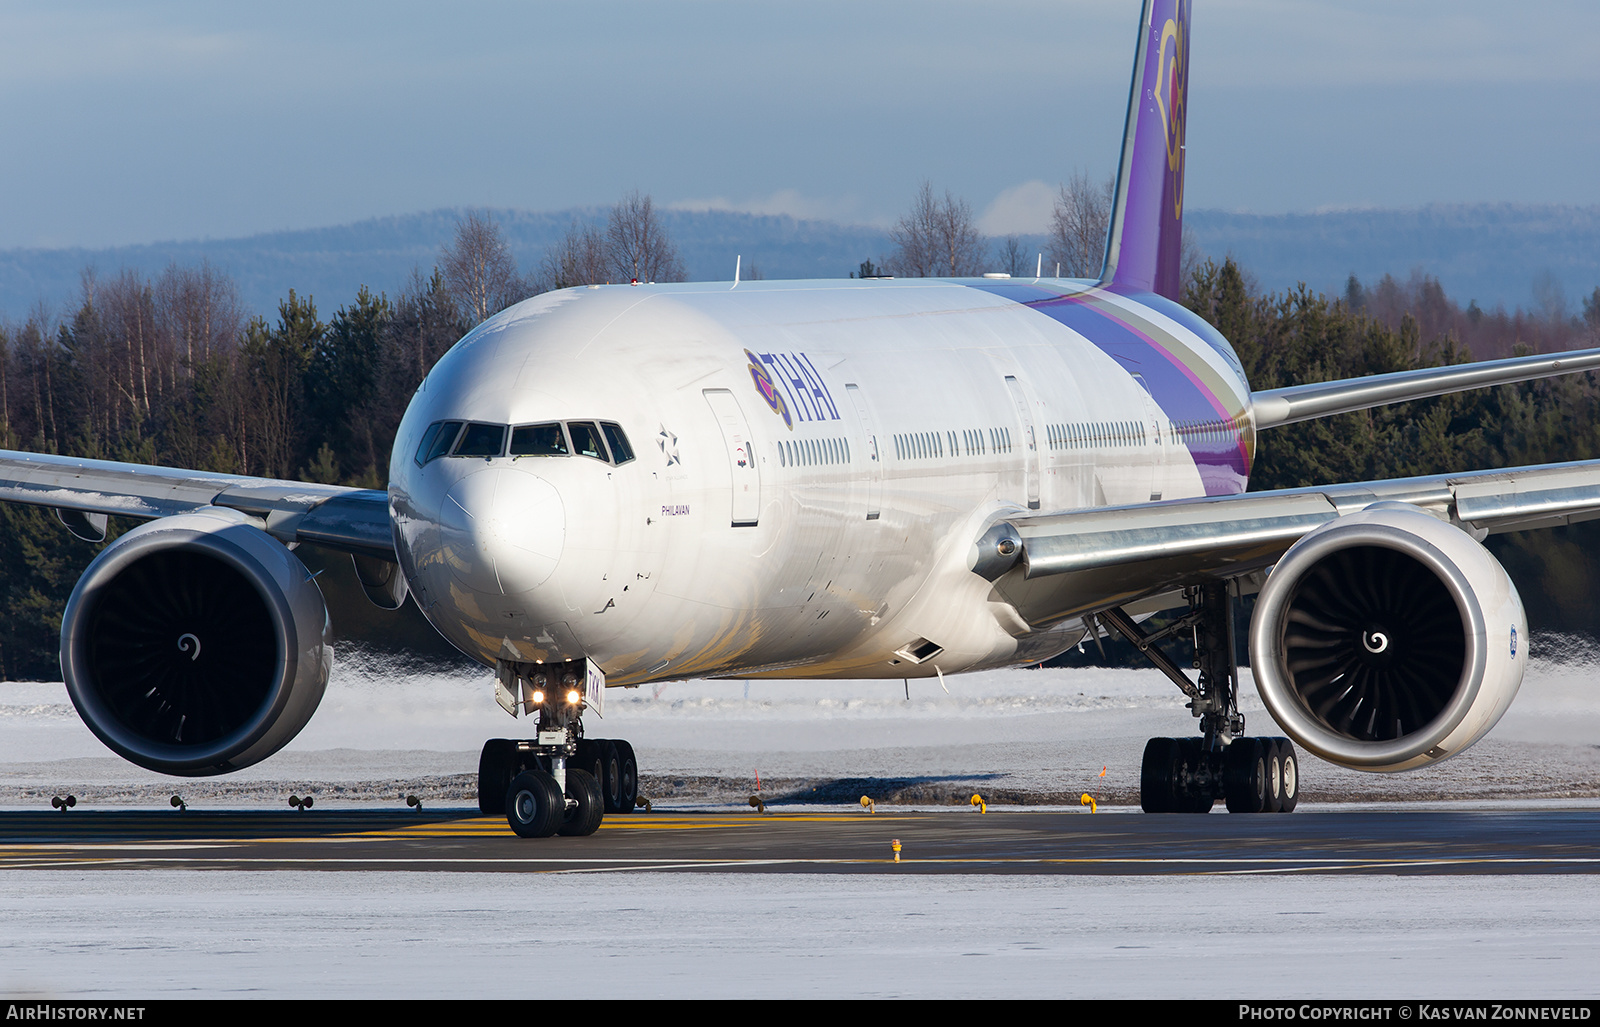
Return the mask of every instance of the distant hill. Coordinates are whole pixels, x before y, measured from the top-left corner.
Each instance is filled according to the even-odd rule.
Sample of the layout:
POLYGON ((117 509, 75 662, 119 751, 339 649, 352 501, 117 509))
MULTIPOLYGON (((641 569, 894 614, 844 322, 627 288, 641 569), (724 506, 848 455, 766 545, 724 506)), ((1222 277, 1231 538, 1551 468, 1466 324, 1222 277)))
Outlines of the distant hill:
POLYGON ((1254 275, 1262 288, 1278 292, 1303 281, 1316 291, 1340 294, 1352 272, 1370 287, 1387 272, 1403 280, 1416 268, 1439 279, 1450 297, 1464 306, 1474 298, 1484 309, 1497 306, 1544 309, 1552 285, 1559 286, 1571 313, 1581 312, 1582 299, 1600 285, 1600 207, 1486 204, 1482 205, 1434 205, 1418 209, 1345 211, 1281 215, 1254 215, 1202 209, 1186 213, 1185 224, 1203 251, 1218 258, 1229 254, 1254 275))
MULTIPOLYGON (((1185 221, 1204 253, 1217 257, 1231 254, 1267 289, 1282 290, 1302 281, 1320 292, 1339 293, 1352 272, 1370 286, 1388 272, 1404 280, 1415 268, 1440 279, 1450 297, 1491 307, 1544 307, 1557 286, 1572 313, 1600 282, 1600 208, 1502 204, 1269 215, 1191 209, 1185 221)), ((21 320, 41 298, 59 316, 78 301, 81 271, 90 265, 106 276, 126 266, 154 276, 171 263, 196 264, 205 259, 234 277, 247 308, 270 315, 290 288, 314 297, 326 312, 351 300, 360 285, 392 294, 404 286, 414 268, 429 273, 462 212, 446 209, 319 229, 270 233, 234 239, 158 243, 105 249, 17 249, 0 251, 0 319, 21 320)), ((769 278, 845 277, 866 258, 876 260, 891 250, 886 231, 868 226, 728 212, 664 210, 663 219, 695 280, 730 280, 736 254, 769 278)), ((523 270, 531 269, 576 218, 603 221, 603 209, 544 212, 492 211, 523 270)), ((1042 246, 1042 237, 1028 238, 1030 251, 1042 246)))
MULTIPOLYGON (((290 288, 315 298, 325 313, 352 300, 361 285, 392 294, 404 286, 415 268, 430 274, 442 246, 451 241, 461 210, 443 209, 417 214, 374 219, 336 227, 262 234, 235 239, 170 242, 102 249, 17 249, 0 251, 0 317, 21 321, 42 297, 57 316, 78 300, 85 266, 107 276, 127 267, 155 276, 172 263, 189 266, 207 260, 234 278, 246 307, 254 313, 271 314, 290 288)), ((845 277, 867 258, 876 260, 889 249, 887 233, 879 229, 780 216, 665 210, 660 213, 694 280, 731 280, 736 256, 768 278, 845 277)), ((576 209, 556 212, 491 211, 525 274, 577 219, 604 224, 604 209, 576 209)))

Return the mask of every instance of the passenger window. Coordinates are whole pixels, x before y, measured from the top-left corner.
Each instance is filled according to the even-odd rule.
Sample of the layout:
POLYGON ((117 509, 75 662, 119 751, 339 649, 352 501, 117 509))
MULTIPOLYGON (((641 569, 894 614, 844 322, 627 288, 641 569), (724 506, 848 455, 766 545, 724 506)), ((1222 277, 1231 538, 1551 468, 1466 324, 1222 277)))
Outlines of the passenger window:
POLYGON ((571 436, 574 449, 579 454, 605 461, 610 460, 596 425, 592 422, 569 422, 568 426, 571 436))
POLYGON ((601 426, 612 453, 614 462, 619 465, 634 460, 634 454, 622 428, 617 424, 609 422, 602 422, 601 426))
POLYGON ((470 423, 466 427, 454 452, 455 456, 478 457, 497 457, 501 455, 504 447, 506 428, 502 425, 470 423))
POLYGON ((449 452, 462 426, 462 422, 446 421, 430 427, 419 447, 416 460, 420 464, 425 464, 449 452))
POLYGON ((546 423, 516 427, 512 430, 510 452, 511 457, 526 456, 566 456, 570 453, 560 423, 546 423))

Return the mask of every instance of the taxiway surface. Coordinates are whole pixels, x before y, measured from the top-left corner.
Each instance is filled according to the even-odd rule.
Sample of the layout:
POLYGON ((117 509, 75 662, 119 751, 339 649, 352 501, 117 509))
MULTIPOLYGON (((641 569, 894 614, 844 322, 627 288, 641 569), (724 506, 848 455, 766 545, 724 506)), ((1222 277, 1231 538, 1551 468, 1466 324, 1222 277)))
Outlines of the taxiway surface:
POLYGON ((758 813, 667 811, 608 817, 594 837, 519 839, 502 819, 463 809, 421 813, 362 810, 328 812, 168 811, 0 813, 0 870, 54 869, 331 870, 384 872, 621 873, 638 872, 1125 875, 1134 874, 1600 874, 1600 808, 1300 812, 1292 815, 1141 816, 1134 812, 901 810, 758 813))

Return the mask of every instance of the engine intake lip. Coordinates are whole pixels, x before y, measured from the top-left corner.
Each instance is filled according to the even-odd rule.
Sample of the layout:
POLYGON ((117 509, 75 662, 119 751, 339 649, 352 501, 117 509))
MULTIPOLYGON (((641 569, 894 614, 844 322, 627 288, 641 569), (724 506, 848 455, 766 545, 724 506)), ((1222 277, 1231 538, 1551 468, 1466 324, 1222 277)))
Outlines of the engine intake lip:
MULTIPOLYGON (((291 560, 304 573, 303 565, 280 545, 230 510, 145 524, 117 540, 91 563, 69 599, 62 621, 62 668, 69 695, 85 723, 108 747, 135 764, 164 773, 186 776, 218 774, 246 766, 275 751, 303 725, 285 717, 303 659, 301 641, 315 645, 324 639, 302 639, 294 608, 262 557, 291 560), (94 631, 108 607, 127 602, 125 573, 147 573, 164 559, 166 566, 197 565, 194 558, 213 564, 218 580, 248 583, 261 605, 256 611, 269 622, 248 628, 258 636, 249 648, 258 658, 265 655, 263 631, 271 630, 271 663, 246 674, 245 709, 237 710, 216 730, 198 732, 202 737, 193 741, 170 741, 130 720, 128 696, 118 697, 102 676, 107 657, 94 631)), ((170 642, 163 636, 153 639, 168 660, 194 654, 200 662, 222 654, 205 651, 206 640, 199 632, 187 639, 174 630, 170 642)), ((326 680, 305 683, 313 710, 326 680)), ((229 685, 226 671, 214 679, 219 686, 229 685)))
POLYGON ((1307 749, 1332 762, 1363 769, 1388 770, 1436 749, 1455 729, 1475 703, 1487 669, 1486 620, 1469 581, 1452 559, 1421 535, 1393 521, 1410 521, 1423 530, 1458 531, 1420 511, 1384 511, 1383 518, 1335 523, 1302 539, 1279 561, 1259 595, 1254 616, 1258 620, 1250 636, 1251 661, 1259 693, 1275 721, 1307 749), (1431 572, 1451 598, 1460 620, 1463 650, 1460 673, 1449 698, 1432 718, 1409 733, 1389 740, 1366 740, 1334 728, 1306 704, 1288 664, 1287 634, 1290 614, 1305 578, 1335 554, 1359 547, 1389 550, 1431 572))

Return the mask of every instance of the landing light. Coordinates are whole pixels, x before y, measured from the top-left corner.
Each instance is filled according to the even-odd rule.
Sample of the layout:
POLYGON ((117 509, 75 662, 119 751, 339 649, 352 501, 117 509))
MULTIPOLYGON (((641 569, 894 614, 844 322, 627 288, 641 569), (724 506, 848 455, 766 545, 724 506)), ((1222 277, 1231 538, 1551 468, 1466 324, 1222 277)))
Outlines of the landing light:
POLYGON ((566 699, 569 704, 577 704, 581 698, 580 692, 574 689, 567 692, 566 699))
POLYGON ((542 704, 545 698, 543 690, 534 690, 531 695, 531 701, 535 704, 542 704))

